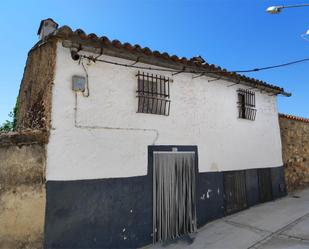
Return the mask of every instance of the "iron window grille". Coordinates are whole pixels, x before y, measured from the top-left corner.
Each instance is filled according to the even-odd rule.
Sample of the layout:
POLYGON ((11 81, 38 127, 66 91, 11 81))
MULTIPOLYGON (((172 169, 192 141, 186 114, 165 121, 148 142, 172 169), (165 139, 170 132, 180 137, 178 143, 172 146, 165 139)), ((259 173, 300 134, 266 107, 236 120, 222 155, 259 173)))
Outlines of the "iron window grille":
POLYGON ((171 81, 168 77, 155 75, 147 73, 142 72, 142 73, 138 72, 137 76, 138 80, 137 94, 138 102, 138 108, 137 113, 145 113, 163 115, 168 116, 170 112, 170 85, 169 85, 171 81))
POLYGON ((244 89, 239 89, 237 90, 238 96, 238 108, 239 118, 246 119, 254 121, 256 117, 255 100, 255 93, 252 91, 244 89))

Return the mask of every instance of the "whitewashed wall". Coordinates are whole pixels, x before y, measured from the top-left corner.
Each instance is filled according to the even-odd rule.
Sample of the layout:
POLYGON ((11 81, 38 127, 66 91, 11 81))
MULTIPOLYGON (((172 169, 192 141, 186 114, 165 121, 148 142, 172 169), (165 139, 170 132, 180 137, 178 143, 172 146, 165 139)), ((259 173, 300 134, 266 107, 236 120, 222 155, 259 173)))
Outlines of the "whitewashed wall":
MULTIPOLYGON (((137 85, 136 70, 98 62, 86 66, 89 77, 90 97, 84 97, 79 93, 77 97, 77 128, 74 121, 75 94, 71 88, 73 75, 86 75, 81 65, 71 59, 70 52, 59 43, 57 50, 57 60, 52 102, 52 129, 48 146, 47 163, 47 180, 70 180, 136 176, 147 174, 147 146, 152 144, 161 145, 197 145, 199 156, 199 172, 268 167, 282 166, 281 146, 277 110, 276 97, 256 92, 256 101, 257 115, 255 121, 238 119, 236 90, 240 87, 247 88, 239 85, 227 87, 233 83, 220 80, 209 82, 207 76, 193 79, 191 74, 180 74, 173 76, 169 73, 157 72, 174 80, 170 87, 171 105, 170 116, 165 116, 136 113, 137 107, 136 89, 137 85)), ((105 59, 130 63, 120 59, 104 56, 105 59)))

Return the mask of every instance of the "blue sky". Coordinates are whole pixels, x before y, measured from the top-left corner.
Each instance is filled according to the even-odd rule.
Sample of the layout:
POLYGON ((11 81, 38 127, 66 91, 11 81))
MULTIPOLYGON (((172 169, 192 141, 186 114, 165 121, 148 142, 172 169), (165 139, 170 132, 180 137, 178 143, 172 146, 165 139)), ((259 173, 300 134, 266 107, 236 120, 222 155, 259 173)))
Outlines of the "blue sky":
MULTIPOLYGON (((27 52, 37 41, 37 29, 41 20, 50 17, 61 25, 68 25, 74 29, 81 28, 88 33, 95 33, 99 36, 108 36, 109 38, 149 47, 155 50, 163 51, 181 56, 189 57, 200 55, 210 63, 216 64, 231 70, 247 69, 283 63, 309 57, 309 43, 299 36, 309 28, 309 7, 284 10, 280 15, 270 15, 265 12, 266 7, 275 5, 303 3, 302 1, 240 0, 147 0, 71 1, 56 0, 50 1, 31 1, 3 0, 0 4, 0 24, 1 36, 0 45, 2 49, 0 64, 1 85, 0 104, 0 123, 4 122, 15 103, 27 56, 27 52)), ((284 87, 286 91, 292 92, 292 98, 279 97, 279 112, 302 116, 309 117, 309 62, 292 66, 266 71, 247 74, 248 76, 257 78, 284 87)))

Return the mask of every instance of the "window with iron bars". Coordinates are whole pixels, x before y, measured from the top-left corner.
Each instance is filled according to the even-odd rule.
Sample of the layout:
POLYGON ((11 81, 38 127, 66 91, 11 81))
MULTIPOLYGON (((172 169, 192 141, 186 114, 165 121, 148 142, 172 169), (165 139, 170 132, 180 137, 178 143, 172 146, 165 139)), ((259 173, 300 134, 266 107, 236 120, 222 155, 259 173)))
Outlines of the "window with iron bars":
POLYGON ((145 113, 163 115, 168 116, 170 112, 170 85, 169 85, 171 81, 168 77, 155 75, 147 73, 142 72, 142 73, 138 72, 137 76, 138 80, 137 92, 138 104, 138 108, 137 113, 145 113))
POLYGON ((238 106, 239 118, 246 119, 254 121, 256 117, 255 100, 255 93, 252 91, 244 89, 239 89, 237 90, 238 96, 238 106))

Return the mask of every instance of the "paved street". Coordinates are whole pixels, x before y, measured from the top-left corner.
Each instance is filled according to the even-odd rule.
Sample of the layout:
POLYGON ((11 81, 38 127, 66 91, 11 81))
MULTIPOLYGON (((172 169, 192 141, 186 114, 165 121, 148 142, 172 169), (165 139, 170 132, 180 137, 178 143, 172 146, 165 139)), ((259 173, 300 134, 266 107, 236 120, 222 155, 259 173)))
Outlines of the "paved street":
POLYGON ((210 223, 201 228, 194 236, 194 241, 190 244, 188 241, 180 240, 176 243, 165 245, 159 245, 147 247, 145 248, 154 249, 240 249, 309 249, 309 190, 305 190, 272 202, 259 205, 238 213, 210 223))

